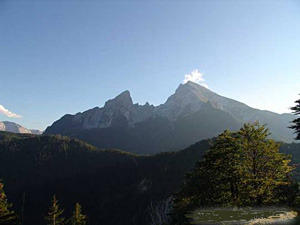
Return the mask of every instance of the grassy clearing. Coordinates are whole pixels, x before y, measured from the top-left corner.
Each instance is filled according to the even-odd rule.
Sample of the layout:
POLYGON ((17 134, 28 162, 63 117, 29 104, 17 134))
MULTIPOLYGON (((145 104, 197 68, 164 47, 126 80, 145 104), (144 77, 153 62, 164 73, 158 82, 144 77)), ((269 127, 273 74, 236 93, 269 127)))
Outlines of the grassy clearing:
POLYGON ((275 224, 290 224, 297 215, 297 213, 292 211, 287 208, 277 208, 272 207, 268 208, 260 208, 252 209, 254 208, 227 209, 229 208, 221 209, 199 209, 186 216, 193 220, 192 224, 206 224, 204 225, 213 224, 232 224, 241 225, 239 224, 248 225, 252 225, 275 224))

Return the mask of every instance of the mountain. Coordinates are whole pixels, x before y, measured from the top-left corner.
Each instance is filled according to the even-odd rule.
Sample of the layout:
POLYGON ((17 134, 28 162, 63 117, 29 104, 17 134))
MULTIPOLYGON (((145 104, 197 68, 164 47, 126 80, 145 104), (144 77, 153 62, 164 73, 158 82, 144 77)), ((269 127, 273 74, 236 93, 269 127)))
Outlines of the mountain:
POLYGON ((20 125, 13 122, 6 121, 2 121, 1 123, 0 121, 0 131, 5 131, 15 133, 31 133, 31 131, 29 129, 25 128, 20 125))
MULTIPOLYGON (((175 152, 165 152, 150 156, 142 156, 118 150, 102 150, 76 139, 57 135, 46 135, 18 134, 0 132, 0 179, 3 179, 5 190, 9 200, 13 203, 14 208, 20 215, 23 209, 23 225, 35 225, 46 224, 43 217, 50 206, 53 194, 57 195, 61 205, 65 210, 65 216, 69 217, 73 211, 74 203, 79 202, 82 206, 89 219, 89 225, 131 225, 135 224, 139 225, 162 224, 154 221, 158 212, 167 212, 170 197, 182 184, 186 172, 193 168, 195 164, 209 148, 213 140, 203 140, 183 150, 175 152)), ((279 151, 293 155, 293 163, 300 163, 300 144, 283 144, 279 151)), ((299 166, 295 175, 299 174, 299 166)), ((300 181, 299 176, 295 176, 300 181)))
POLYGON ((31 130, 21 126, 22 125, 17 124, 13 122, 5 121, 0 121, 0 131, 4 131, 14 133, 32 134, 36 134, 38 135, 42 134, 42 132, 38 130, 31 130))
POLYGON ((32 134, 39 135, 43 134, 43 131, 42 131, 35 129, 30 129, 30 133, 32 134))
POLYGON ((102 108, 97 107, 75 115, 65 115, 46 129, 45 134, 60 134, 74 137, 101 148, 116 148, 136 153, 147 154, 153 154, 162 151, 177 150, 182 149, 198 141, 216 136, 225 129, 236 130, 240 128, 243 123, 258 121, 263 124, 267 124, 271 131, 273 139, 288 142, 292 142, 294 137, 292 130, 287 128, 294 117, 292 114, 279 114, 268 111, 255 109, 248 106, 242 103, 219 95, 208 89, 198 84, 191 82, 185 84, 181 84, 177 89, 174 94, 169 97, 165 103, 155 107, 147 102, 145 105, 133 104, 129 91, 125 91, 112 100, 107 101, 102 108))

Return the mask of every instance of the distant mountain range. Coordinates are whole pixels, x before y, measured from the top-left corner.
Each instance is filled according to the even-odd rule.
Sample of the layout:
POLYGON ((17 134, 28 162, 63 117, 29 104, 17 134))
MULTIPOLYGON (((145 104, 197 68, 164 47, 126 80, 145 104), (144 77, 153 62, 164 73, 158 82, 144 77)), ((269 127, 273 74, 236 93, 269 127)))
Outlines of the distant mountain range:
POLYGON ((158 106, 154 106, 147 103, 145 105, 133 104, 129 91, 125 91, 112 100, 108 100, 102 108, 96 107, 87 111, 73 115, 67 114, 47 128, 45 134, 60 134, 74 137, 101 148, 116 148, 137 153, 148 154, 152 154, 163 151, 177 150, 182 149, 200 140, 214 137, 226 129, 235 130, 239 129, 243 123, 258 121, 262 124, 267 124, 272 134, 273 139, 286 142, 292 142, 294 137, 293 131, 287 127, 294 118, 293 114, 279 114, 268 111, 255 109, 250 107, 243 103, 221 96, 206 88, 198 84, 191 82, 184 84, 180 84, 174 94, 169 97, 165 103, 158 106))
POLYGON ((32 134, 34 134, 39 135, 43 133, 43 132, 39 130, 29 129, 25 128, 20 125, 13 122, 5 121, 0 121, 0 131, 4 131, 14 133, 32 134))

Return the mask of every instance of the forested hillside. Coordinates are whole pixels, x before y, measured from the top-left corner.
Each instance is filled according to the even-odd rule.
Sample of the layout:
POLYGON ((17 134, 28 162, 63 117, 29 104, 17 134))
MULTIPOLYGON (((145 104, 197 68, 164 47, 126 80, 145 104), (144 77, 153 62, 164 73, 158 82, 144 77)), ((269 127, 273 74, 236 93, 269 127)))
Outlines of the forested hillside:
MULTIPOLYGON (((201 141, 182 151, 161 153, 153 156, 141 156, 117 150, 102 150, 85 143, 69 137, 45 135, 37 136, 26 134, 15 134, 0 132, 0 177, 5 185, 5 190, 9 200, 14 204, 13 209, 21 215, 23 208, 24 225, 40 225, 45 224, 44 218, 51 203, 52 195, 56 194, 62 207, 66 209, 65 213, 67 217, 71 215, 75 203, 80 202, 83 212, 87 214, 90 225, 115 225, 150 224, 153 213, 162 202, 170 197, 181 184, 186 172, 194 166, 204 153, 211 146, 212 140, 201 141)), ((287 144, 282 147, 281 151, 296 155, 294 160, 299 161, 300 144, 287 144)))
POLYGON ((1 132, 0 137, 0 176, 5 184, 5 190, 16 211, 20 212, 24 203, 24 224, 33 225, 45 224, 43 217, 50 205, 52 196, 56 194, 60 201, 62 206, 66 208, 66 214, 70 214, 75 202, 80 202, 89 219, 89 224, 148 224, 151 205, 154 207, 163 200, 167 199, 175 190, 183 179, 185 172, 193 166, 195 161, 199 160, 204 151, 210 147, 209 141, 203 141, 186 150, 175 153, 163 153, 151 157, 145 156, 139 156, 116 150, 100 150, 75 139, 59 136, 45 136, 19 135, 1 132))

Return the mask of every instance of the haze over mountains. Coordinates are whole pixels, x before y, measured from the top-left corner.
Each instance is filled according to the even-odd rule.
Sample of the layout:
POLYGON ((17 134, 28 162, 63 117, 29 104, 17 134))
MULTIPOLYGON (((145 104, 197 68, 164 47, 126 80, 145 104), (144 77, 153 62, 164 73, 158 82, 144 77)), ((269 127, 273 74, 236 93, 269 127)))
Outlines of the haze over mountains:
POLYGON ((292 142, 294 137, 292 130, 288 128, 289 123, 293 120, 294 115, 290 114, 279 114, 268 111, 255 109, 248 106, 242 103, 219 95, 208 89, 198 84, 189 81, 185 84, 180 84, 174 94, 169 97, 165 103, 155 107, 147 102, 145 105, 133 104, 129 91, 125 91, 113 99, 107 101, 102 108, 96 107, 75 115, 67 114, 47 128, 45 134, 60 134, 75 137, 101 148, 116 148, 137 153, 152 154, 162 151, 177 150, 182 149, 200 140, 214 137, 226 129, 235 130, 239 129, 243 123, 258 121, 262 124, 266 123, 270 129, 273 139, 286 142, 292 142))

